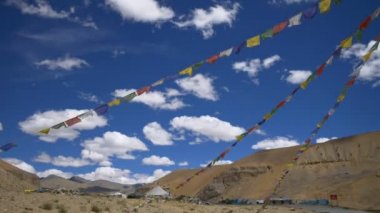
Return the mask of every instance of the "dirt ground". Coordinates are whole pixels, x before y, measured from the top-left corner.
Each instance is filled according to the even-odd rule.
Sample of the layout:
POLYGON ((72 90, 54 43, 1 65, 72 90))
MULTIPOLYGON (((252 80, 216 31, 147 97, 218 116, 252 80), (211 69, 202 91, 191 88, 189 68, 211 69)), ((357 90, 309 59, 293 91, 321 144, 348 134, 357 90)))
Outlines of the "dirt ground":
MULTIPOLYGON (((126 213, 130 212, 151 213, 196 213, 201 212, 205 213, 212 212, 230 213, 245 212, 253 212, 260 206, 237 206, 215 205, 201 205, 172 201, 153 201, 149 203, 143 200, 133 199, 127 199, 111 197, 89 196, 71 195, 44 193, 31 193, 9 192, 2 191, 4 192, 0 192, 0 212, 18 213, 39 212, 56 212, 60 213, 71 212, 77 213, 86 212, 105 212, 126 213)), ((271 206, 263 212, 284 213, 290 212, 301 213, 308 213, 313 211, 302 210, 297 208, 295 209, 277 206, 271 206)))

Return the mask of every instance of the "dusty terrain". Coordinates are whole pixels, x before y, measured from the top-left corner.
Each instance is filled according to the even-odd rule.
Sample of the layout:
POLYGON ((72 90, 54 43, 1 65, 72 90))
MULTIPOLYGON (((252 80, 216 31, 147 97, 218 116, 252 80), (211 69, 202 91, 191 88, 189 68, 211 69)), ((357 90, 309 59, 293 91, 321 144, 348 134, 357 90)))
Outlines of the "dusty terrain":
MULTIPOLYGON (((107 212, 122 213, 133 212, 134 207, 138 206, 139 204, 146 203, 145 205, 135 211, 135 212, 148 213, 192 213, 190 212, 199 213, 209 213, 213 212, 228 213, 236 213, 253 212, 260 206, 235 206, 213 205, 201 205, 177 202, 175 201, 153 201, 147 204, 144 200, 100 197, 92 196, 64 195, 45 193, 30 193, 12 192, 0 191, 0 212, 18 213, 33 212, 59 212, 57 213, 72 212, 76 213, 85 212, 107 212)), ((297 209, 293 209, 284 207, 271 206, 263 212, 280 213, 285 213, 289 212, 298 213, 311 213, 311 211, 297 209)))
MULTIPOLYGON (((338 194, 339 206, 356 209, 369 210, 380 210, 380 132, 373 132, 334 140, 321 144, 316 144, 303 154, 295 167, 291 171, 281 186, 276 196, 282 196, 297 199, 329 199, 329 194, 338 194)), ((274 187, 286 166, 294 157, 299 147, 292 147, 279 149, 261 151, 236 162, 230 165, 216 166, 196 177, 183 187, 177 190, 176 186, 199 169, 175 171, 154 183, 169 188, 176 195, 196 196, 204 200, 216 201, 227 198, 234 199, 263 199, 272 192, 274 187)))

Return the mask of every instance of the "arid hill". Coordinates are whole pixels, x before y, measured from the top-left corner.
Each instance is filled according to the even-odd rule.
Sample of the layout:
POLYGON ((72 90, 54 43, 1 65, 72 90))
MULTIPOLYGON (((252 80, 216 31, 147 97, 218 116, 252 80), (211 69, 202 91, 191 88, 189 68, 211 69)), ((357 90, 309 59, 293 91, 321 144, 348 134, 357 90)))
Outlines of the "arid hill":
POLYGON ((35 175, 22 170, 2 160, 0 160, 0 189, 2 189, 8 191, 23 191, 27 189, 37 189, 39 186, 39 178, 35 175))
MULTIPOLYGON (((295 199, 329 199, 331 194, 338 194, 338 206, 357 209, 380 210, 380 131, 332 140, 322 144, 315 144, 301 156, 297 164, 290 172, 280 188, 276 197, 287 197, 295 199)), ((176 186, 198 170, 177 170, 153 183, 169 188, 176 195, 196 196, 204 200, 217 201, 222 199, 231 198, 263 199, 271 193, 287 164, 294 157, 299 147, 291 147, 278 149, 261 151, 240 160, 230 165, 216 166, 196 177, 183 187, 177 190, 176 186)))

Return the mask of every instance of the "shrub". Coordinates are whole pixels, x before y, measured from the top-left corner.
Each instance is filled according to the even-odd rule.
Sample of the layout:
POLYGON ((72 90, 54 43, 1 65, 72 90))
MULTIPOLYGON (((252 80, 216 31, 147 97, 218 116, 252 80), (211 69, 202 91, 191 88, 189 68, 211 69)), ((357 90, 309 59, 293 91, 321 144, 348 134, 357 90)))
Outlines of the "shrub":
POLYGON ((41 205, 40 208, 46 210, 52 210, 53 208, 52 204, 50 203, 45 203, 41 205))

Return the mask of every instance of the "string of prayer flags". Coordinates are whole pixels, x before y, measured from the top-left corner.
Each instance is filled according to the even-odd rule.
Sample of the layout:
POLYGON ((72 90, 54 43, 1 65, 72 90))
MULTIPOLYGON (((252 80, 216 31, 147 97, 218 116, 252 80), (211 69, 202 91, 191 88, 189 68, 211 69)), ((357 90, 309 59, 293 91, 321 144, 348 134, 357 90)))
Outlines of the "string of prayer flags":
MULTIPOLYGON (((253 47, 261 45, 261 39, 268 39, 281 32, 288 26, 289 27, 300 25, 302 18, 310 19, 314 17, 317 13, 318 9, 317 5, 314 6, 302 12, 298 13, 294 16, 289 19, 278 24, 269 29, 265 32, 242 42, 238 45, 231 48, 225 50, 195 64, 185 69, 180 71, 176 74, 172 75, 162 78, 154 83, 150 86, 143 87, 135 92, 131 93, 126 96, 122 97, 112 100, 106 104, 96 107, 93 111, 98 115, 102 115, 106 113, 110 107, 116 106, 120 105, 122 101, 129 102, 134 98, 147 92, 153 87, 159 86, 168 80, 174 80, 184 75, 192 76, 194 71, 198 69, 205 63, 213 64, 222 57, 228 57, 232 55, 232 53, 239 54, 242 49, 246 47, 253 47)), ((52 127, 48 128, 39 131, 39 133, 44 134, 49 134, 50 128, 58 129, 64 126, 66 127, 70 126, 65 123, 66 122, 62 122, 52 127)), ((68 120, 69 125, 74 125, 79 121, 85 119, 79 116, 80 119, 68 120)), ((379 7, 378 12, 374 12, 371 17, 377 17, 380 11, 379 7)), ((261 124, 265 123, 266 119, 259 123, 261 124)), ((366 27, 364 23, 362 27, 366 27)))
POLYGON ((331 6, 331 0, 321 0, 319 3, 319 4, 320 13, 325 13, 329 11, 331 6))
POLYGON ((5 152, 15 147, 17 147, 17 144, 13 143, 9 143, 2 145, 0 148, 0 152, 5 152))
POLYGON ((247 47, 249 48, 257 46, 261 45, 260 44, 260 35, 256 35, 258 36, 251 37, 251 38, 247 40, 247 47))
MULTIPOLYGON (((263 119, 250 128, 245 132, 237 136, 236 137, 236 141, 225 150, 222 155, 220 154, 215 158, 210 163, 206 168, 211 167, 219 160, 224 158, 232 149, 234 147, 240 142, 248 135, 252 133, 258 129, 278 111, 281 107, 285 106, 285 104, 290 102, 298 91, 302 88, 306 88, 312 81, 316 79, 323 74, 325 67, 333 62, 333 59, 339 57, 342 51, 342 45, 339 45, 328 58, 327 60, 329 63, 326 62, 321 65, 303 82, 297 87, 283 100, 278 103, 269 113, 265 114, 263 119)), ((344 98, 346 93, 344 92, 340 93, 341 100, 337 101, 333 108, 329 111, 328 115, 324 117, 322 121, 318 123, 317 128, 312 134, 313 138, 318 132, 318 131, 332 114, 336 111, 336 109, 344 98)), ((371 48, 373 52, 377 49, 378 43, 377 43, 371 48)), ((311 144, 311 138, 308 138, 306 141, 307 144, 311 144)), ((351 79, 350 83, 346 83, 349 85, 354 83, 354 79, 351 79)), ((191 179, 194 178, 194 175, 189 178, 191 179)), ((361 68, 364 63, 361 63, 361 68)), ((178 185, 178 188, 183 186, 178 185)), ((378 38, 380 41, 380 36, 378 38)), ((301 149, 301 154, 303 151, 301 149)), ((203 171, 205 170, 200 170, 203 171)))
MULTIPOLYGON (((292 159, 290 163, 286 164, 287 169, 284 170, 282 175, 280 179, 274 188, 270 196, 266 198, 266 201, 270 201, 270 198, 274 196, 279 188, 282 182, 291 170, 297 163, 301 156, 305 151, 309 149, 313 139, 315 138, 319 131, 323 126, 326 121, 335 113, 340 104, 344 100, 340 97, 345 97, 347 92, 354 84, 360 73, 365 62, 364 60, 356 66, 355 70, 351 73, 350 78, 344 85, 344 87, 338 97, 334 105, 329 109, 327 114, 324 115, 321 121, 317 123, 316 127, 311 134, 304 142, 300 147, 296 153, 296 156, 292 159)), ((366 54, 367 54, 376 50, 379 43, 380 39, 379 39, 366 54)), ((264 209, 270 202, 265 202, 261 209, 264 209)))

